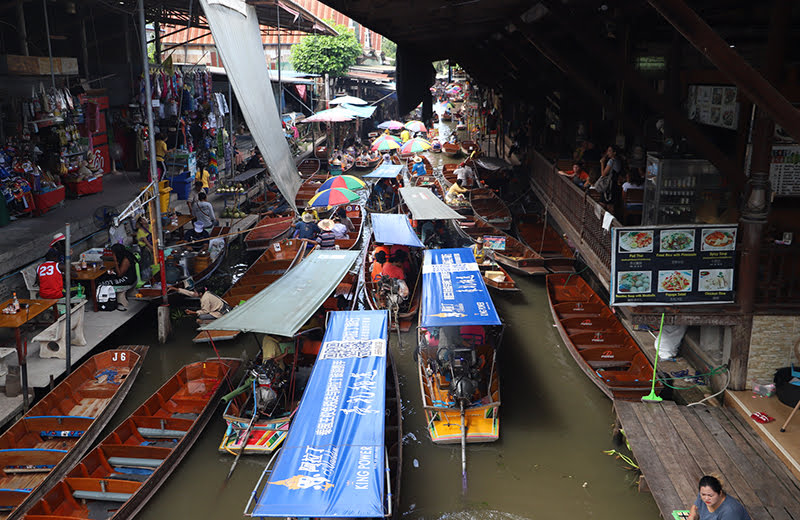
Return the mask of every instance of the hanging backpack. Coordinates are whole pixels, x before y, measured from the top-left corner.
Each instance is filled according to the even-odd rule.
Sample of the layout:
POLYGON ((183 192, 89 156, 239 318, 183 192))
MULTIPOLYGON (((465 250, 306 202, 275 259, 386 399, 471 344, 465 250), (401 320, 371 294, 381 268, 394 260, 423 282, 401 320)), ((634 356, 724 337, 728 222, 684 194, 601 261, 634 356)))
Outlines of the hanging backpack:
POLYGON ((116 293, 113 287, 108 285, 98 286, 96 293, 96 299, 99 311, 114 311, 117 307, 117 302, 116 293))

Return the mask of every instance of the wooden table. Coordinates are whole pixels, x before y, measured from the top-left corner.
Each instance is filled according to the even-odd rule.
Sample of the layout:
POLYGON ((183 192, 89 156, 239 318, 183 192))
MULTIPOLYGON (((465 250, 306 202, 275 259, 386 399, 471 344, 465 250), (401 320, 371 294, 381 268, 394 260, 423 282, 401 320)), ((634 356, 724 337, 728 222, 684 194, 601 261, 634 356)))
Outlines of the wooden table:
POLYGON ((93 268, 89 268, 80 270, 72 269, 71 274, 71 279, 78 281, 89 281, 91 290, 90 293, 90 298, 93 303, 94 312, 98 312, 98 306, 96 298, 96 280, 107 272, 108 268, 104 265, 93 268))
MULTIPOLYGON (((55 307, 58 302, 58 299, 43 299, 39 300, 19 299, 21 306, 28 305, 28 308, 23 308, 15 314, 4 314, 0 313, 0 328, 13 328, 15 332, 16 348, 18 357, 18 361, 21 369, 23 396, 24 409, 27 410, 29 404, 28 399, 27 369, 26 365, 27 349, 27 342, 23 343, 20 329, 27 323, 48 310, 55 307)), ((11 304, 12 300, 10 299, 0 304, 0 309, 4 308, 11 304)), ((58 318, 56 309, 56 313, 55 319, 58 318)))
POLYGON ((192 221, 193 217, 190 215, 182 215, 177 216, 178 223, 175 225, 170 224, 163 227, 163 231, 166 233, 171 233, 177 230, 182 229, 188 223, 192 221))

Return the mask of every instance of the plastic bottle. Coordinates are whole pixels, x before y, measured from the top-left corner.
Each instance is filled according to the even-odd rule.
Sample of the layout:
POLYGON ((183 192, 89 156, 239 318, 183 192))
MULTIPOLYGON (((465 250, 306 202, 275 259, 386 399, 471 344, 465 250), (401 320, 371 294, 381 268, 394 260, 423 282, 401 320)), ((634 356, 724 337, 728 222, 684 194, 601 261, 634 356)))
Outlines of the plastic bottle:
POLYGON ((13 295, 13 299, 12 303, 14 310, 14 312, 19 312, 21 307, 20 308, 20 303, 17 297, 16 292, 14 292, 13 295))

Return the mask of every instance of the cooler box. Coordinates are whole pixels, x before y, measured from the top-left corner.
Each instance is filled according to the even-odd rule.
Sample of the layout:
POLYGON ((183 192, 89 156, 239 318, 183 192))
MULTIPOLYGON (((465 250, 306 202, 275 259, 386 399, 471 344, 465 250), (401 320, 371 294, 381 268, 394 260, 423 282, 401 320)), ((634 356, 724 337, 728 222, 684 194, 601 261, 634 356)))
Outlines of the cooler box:
POLYGON ((65 186, 59 186, 58 188, 44 193, 33 193, 33 197, 35 205, 34 214, 39 215, 43 214, 53 207, 64 201, 65 197, 65 186))
POLYGON ((170 185, 172 189, 177 195, 177 200, 188 200, 191 192, 191 188, 194 180, 189 171, 186 171, 178 175, 170 176, 170 185))

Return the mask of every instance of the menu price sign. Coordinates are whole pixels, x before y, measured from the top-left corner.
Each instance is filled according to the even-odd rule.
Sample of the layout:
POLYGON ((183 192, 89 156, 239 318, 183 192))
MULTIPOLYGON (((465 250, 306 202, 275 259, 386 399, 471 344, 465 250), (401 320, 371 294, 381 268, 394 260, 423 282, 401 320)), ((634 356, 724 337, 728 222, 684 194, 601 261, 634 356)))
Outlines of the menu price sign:
POLYGON ((734 274, 737 225, 694 225, 674 226, 626 227, 612 228, 612 238, 611 305, 673 305, 729 303, 734 302, 734 274))

